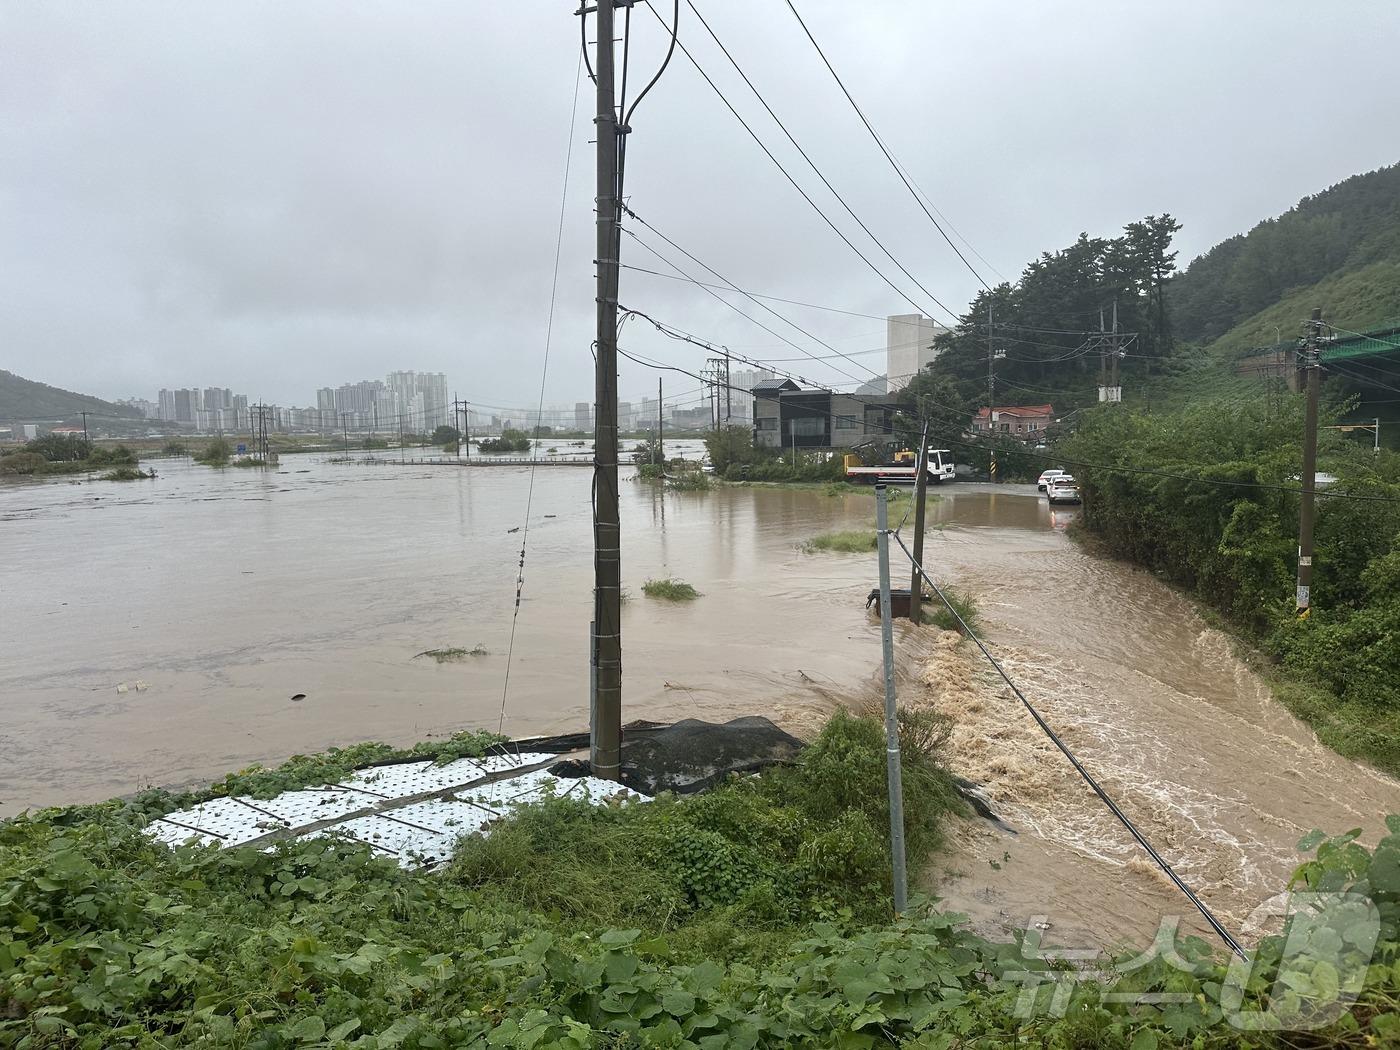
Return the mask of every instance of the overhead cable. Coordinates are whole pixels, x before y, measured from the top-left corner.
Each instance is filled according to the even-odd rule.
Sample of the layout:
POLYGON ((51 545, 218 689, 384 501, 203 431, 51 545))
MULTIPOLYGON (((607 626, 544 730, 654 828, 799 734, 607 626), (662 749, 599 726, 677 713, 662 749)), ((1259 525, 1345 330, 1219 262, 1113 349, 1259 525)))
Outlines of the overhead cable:
POLYGON ((844 95, 887 160, 915 201, 962 263, 984 288, 990 292, 991 288, 958 248, 929 209, 925 205, 913 186, 839 76, 791 0, 786 0, 787 5, 844 95))
POLYGON ((695 5, 694 0, 685 0, 712 39, 768 114, 824 185, 857 224, 895 266, 925 295, 952 316, 956 316, 940 301, 896 258, 848 203, 842 194, 836 189, 811 157, 791 133, 744 71, 695 5))
MULTIPOLYGON (((859 258, 873 272, 897 294, 917 310, 925 314, 932 312, 913 299, 881 271, 829 217, 789 172, 737 110, 694 57, 684 43, 678 41, 677 45, 693 66, 764 153, 816 213, 859 258)), ((939 301, 938 306, 956 319, 956 315, 939 301)), ((648 6, 659 19, 659 15, 648 2, 648 6)))
POLYGON ((919 574, 927 583, 958 623, 964 635, 971 639, 1042 730, 1068 760, 1090 788, 1127 830, 1163 872, 1191 902, 1234 954, 1242 958, 1246 957, 1244 949, 1210 910, 1158 852, 1134 823, 1105 791, 1053 729, 958 611, 954 604, 913 555, 896 529, 892 535, 919 574))

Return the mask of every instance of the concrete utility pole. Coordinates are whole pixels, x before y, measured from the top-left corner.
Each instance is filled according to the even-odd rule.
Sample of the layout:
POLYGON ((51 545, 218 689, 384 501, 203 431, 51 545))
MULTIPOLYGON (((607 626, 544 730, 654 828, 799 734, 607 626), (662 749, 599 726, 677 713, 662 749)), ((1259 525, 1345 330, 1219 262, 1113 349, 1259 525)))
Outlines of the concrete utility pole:
POLYGON ((726 348, 724 359, 725 408, 725 426, 729 427, 732 414, 732 405, 731 396, 732 390, 731 383, 730 358, 726 348))
POLYGON ((348 458, 349 449, 348 430, 348 426, 347 417, 351 414, 347 412, 340 413, 342 425, 345 454, 348 458))
POLYGON ((657 407, 658 415, 657 438, 657 448, 656 452, 658 463, 664 468, 665 461, 663 432, 664 418, 662 380, 658 377, 658 392, 657 407))
POLYGON ((618 129, 614 89, 614 0, 599 0, 596 7, 596 53, 594 65, 596 84, 596 283, 595 464, 596 504, 594 525, 596 654, 597 686, 591 729, 591 766, 595 777, 620 780, 622 663, 620 624, 621 601, 617 405, 617 328, 620 236, 617 181, 618 129))
POLYGON ((1322 310, 1318 308, 1312 311, 1311 319, 1306 323, 1306 336, 1300 366, 1305 373, 1306 391, 1305 425, 1301 482, 1302 486, 1296 596, 1296 614, 1300 619, 1309 615, 1312 575, 1318 417, 1320 378, 1320 340, 1322 310))
POLYGON ((1120 359, 1118 311, 1118 303, 1115 297, 1112 312, 1111 359, 1111 388, 1113 392, 1112 398, 1113 402, 1121 402, 1120 359))
POLYGON ((880 585, 880 599, 885 705, 884 709, 887 759, 887 779, 889 799, 894 907, 897 913, 903 913, 907 905, 907 881, 902 786, 902 774, 897 715, 892 627, 886 486, 880 484, 875 487, 880 585))
POLYGON ((80 414, 82 417, 84 442, 85 446, 90 443, 87 422, 88 411, 81 411, 80 414))
MULTIPOLYGON (((988 308, 988 339, 987 343, 988 361, 987 369, 988 381, 988 423, 989 445, 995 442, 994 379, 993 313, 990 302, 988 308)), ((990 450, 989 467, 989 479, 994 484, 997 479, 997 465, 995 447, 990 450)), ((917 581, 917 569, 914 577, 917 581)))
POLYGON ((922 584, 920 568, 922 561, 928 469, 928 426, 926 421, 922 431, 919 450, 916 459, 916 479, 914 512, 913 567, 910 588, 910 603, 909 620, 918 625, 921 621, 922 584))

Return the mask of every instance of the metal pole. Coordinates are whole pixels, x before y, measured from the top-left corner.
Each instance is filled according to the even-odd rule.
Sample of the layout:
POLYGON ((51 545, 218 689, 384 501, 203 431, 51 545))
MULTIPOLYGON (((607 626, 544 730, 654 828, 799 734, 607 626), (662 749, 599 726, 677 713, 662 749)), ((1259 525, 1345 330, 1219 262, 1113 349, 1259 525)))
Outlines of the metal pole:
POLYGON ((904 913, 907 903, 907 882, 902 791, 902 774, 896 704, 890 587, 889 546, 885 485, 875 487, 880 583, 880 600, 885 702, 885 723, 894 905, 896 913, 904 913))
POLYGON ((911 578, 909 619, 916 624, 921 623, 921 608, 922 600, 920 567, 922 563, 928 466, 928 425, 925 421, 921 437, 919 453, 916 459, 916 473, 913 551, 914 565, 911 578))
POLYGON ((622 657, 620 629, 620 534, 618 476, 617 385, 617 335, 619 242, 617 168, 618 125, 614 91, 614 0, 602 0, 596 6, 596 175, 597 341, 595 391, 595 465, 596 505, 594 525, 597 680, 597 698, 591 728, 592 772, 601 779, 620 780, 622 657))
POLYGON ((1304 351, 1303 367, 1306 373, 1306 403, 1301 482, 1302 487, 1296 596, 1296 613, 1300 618, 1309 615, 1312 574, 1313 543, 1320 366, 1319 335, 1322 310, 1313 309, 1307 328, 1307 339, 1304 351))

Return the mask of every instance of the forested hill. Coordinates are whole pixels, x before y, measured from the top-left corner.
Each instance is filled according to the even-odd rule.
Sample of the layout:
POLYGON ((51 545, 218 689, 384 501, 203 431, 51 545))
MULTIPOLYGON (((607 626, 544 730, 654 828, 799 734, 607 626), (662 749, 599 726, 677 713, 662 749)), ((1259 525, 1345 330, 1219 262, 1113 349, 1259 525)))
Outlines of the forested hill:
MULTIPOLYGON (((1229 238, 1198 258, 1169 282, 1166 298, 1175 336, 1180 340, 1204 344, 1212 342, 1242 322, 1293 293, 1328 279, 1335 295, 1339 278, 1381 265, 1387 271, 1400 261, 1400 168, 1399 164, 1352 177, 1302 201, 1280 217, 1264 220, 1247 233, 1229 238)), ((1354 326, 1382 319, 1354 316, 1346 320, 1354 326)), ((1375 285, 1378 272, 1372 271, 1368 284, 1375 285)), ((1377 300, 1377 309, 1384 313, 1386 304, 1377 300)))
POLYGON ((112 416, 139 418, 140 413, 136 410, 100 399, 23 378, 8 371, 0 370, 0 420, 12 421, 70 420, 84 411, 112 416))

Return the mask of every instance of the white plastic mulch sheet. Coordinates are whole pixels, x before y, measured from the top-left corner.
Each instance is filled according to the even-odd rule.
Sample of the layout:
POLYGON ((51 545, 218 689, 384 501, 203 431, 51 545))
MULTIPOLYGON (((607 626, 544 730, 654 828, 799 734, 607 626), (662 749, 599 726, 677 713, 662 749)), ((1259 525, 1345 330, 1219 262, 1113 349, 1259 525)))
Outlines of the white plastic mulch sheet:
POLYGON ((340 836, 368 844, 378 853, 393 857, 405 868, 431 868, 449 860, 460 837, 489 833, 492 823, 521 805, 565 795, 604 805, 613 799, 646 800, 616 783, 591 777, 560 778, 542 767, 559 759, 551 753, 527 753, 458 760, 441 766, 426 760, 360 769, 341 783, 312 789, 289 791, 270 799, 239 797, 216 799, 153 820, 146 829, 150 836, 172 847, 191 841, 223 848, 255 842, 275 833, 280 838, 340 836), (538 767, 511 776, 511 770, 530 766, 538 767))

